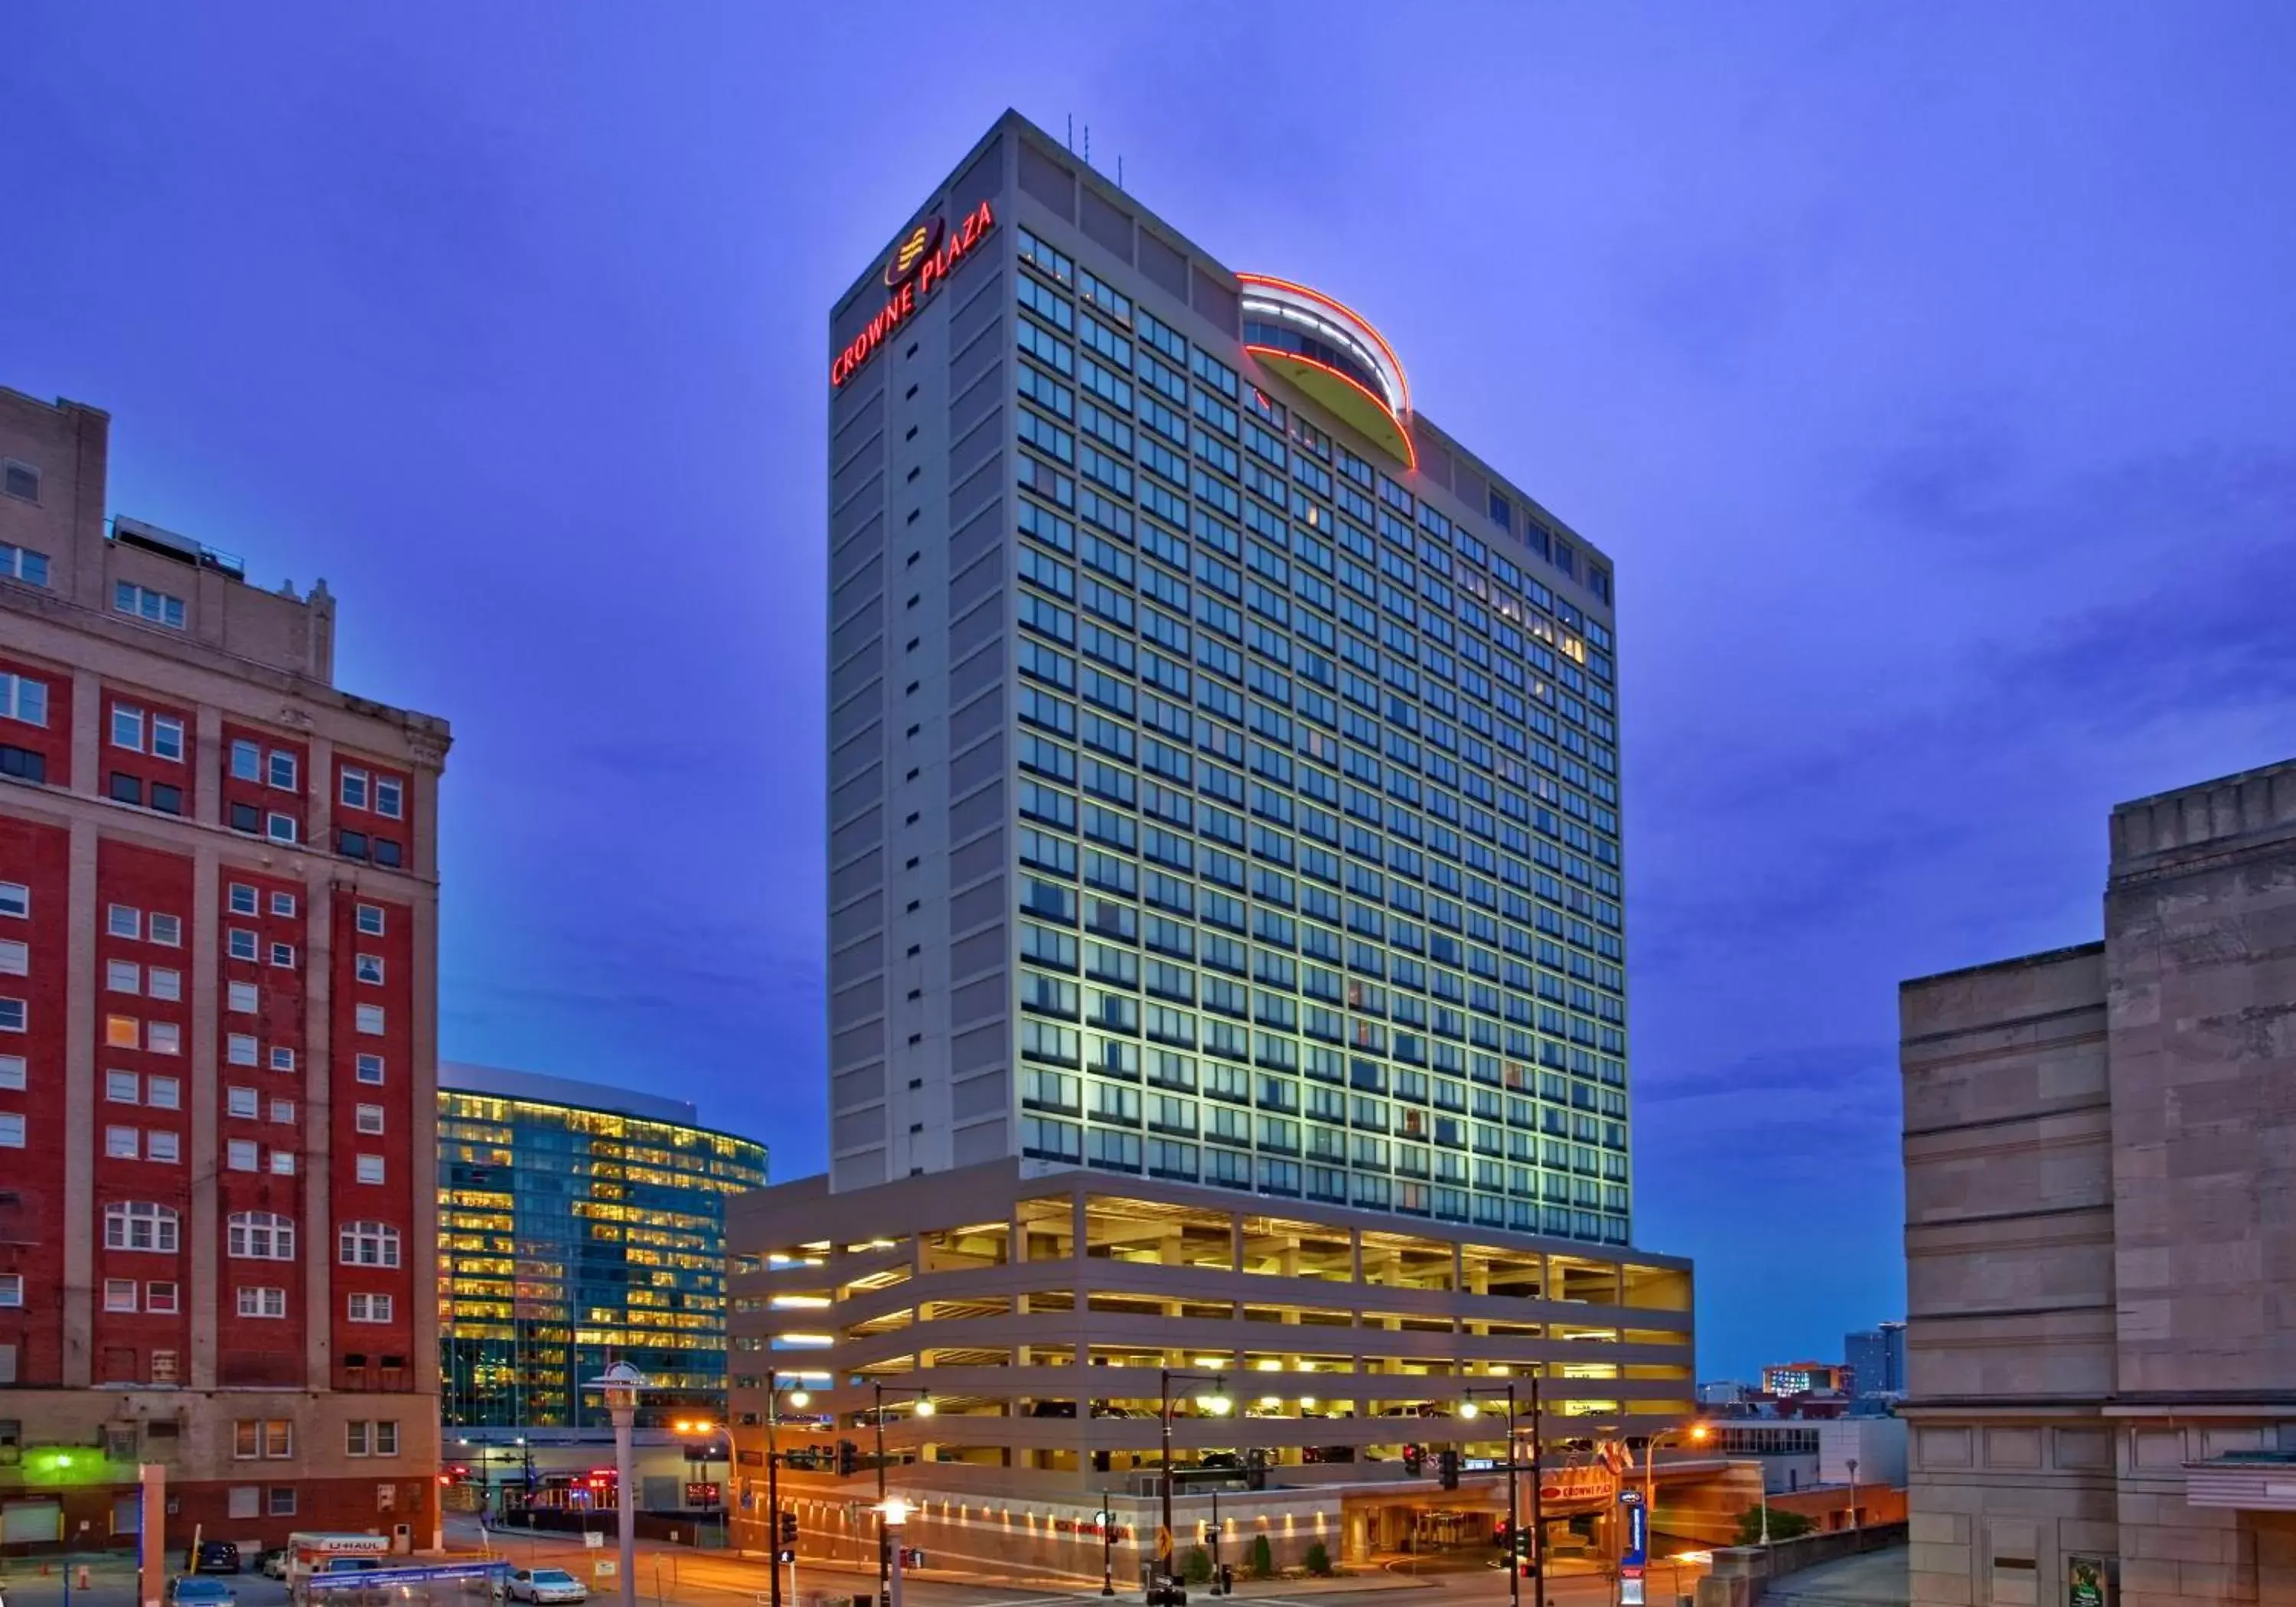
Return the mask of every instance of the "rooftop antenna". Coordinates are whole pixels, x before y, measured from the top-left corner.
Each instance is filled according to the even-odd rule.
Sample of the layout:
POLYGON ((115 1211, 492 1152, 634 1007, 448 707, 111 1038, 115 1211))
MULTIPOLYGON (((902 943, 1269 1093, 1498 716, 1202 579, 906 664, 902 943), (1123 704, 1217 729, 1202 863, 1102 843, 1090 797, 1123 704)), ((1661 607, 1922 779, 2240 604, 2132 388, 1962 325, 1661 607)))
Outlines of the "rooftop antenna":
POLYGON ((1074 114, 1071 112, 1067 115, 1067 148, 1070 154, 1074 154, 1076 146, 1075 138, 1075 124, 1074 114))
POLYGON ((1082 153, 1082 159, 1086 165, 1090 166, 1090 136, 1089 125, 1086 124, 1083 130, 1084 139, 1082 153))
POLYGON ((1119 190, 1124 189, 1123 170, 1123 157, 1119 154, 1117 160, 1117 174, 1116 177, 1117 184, 1119 190))

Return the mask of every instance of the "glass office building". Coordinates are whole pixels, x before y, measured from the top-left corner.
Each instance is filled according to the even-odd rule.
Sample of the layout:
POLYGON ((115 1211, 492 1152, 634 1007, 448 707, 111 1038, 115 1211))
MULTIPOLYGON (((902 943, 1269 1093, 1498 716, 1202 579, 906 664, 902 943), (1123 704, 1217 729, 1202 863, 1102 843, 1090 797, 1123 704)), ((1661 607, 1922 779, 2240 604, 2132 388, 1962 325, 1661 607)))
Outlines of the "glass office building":
POLYGON ((439 1100, 439 1283, 442 1414, 446 1427, 581 1428, 607 1422, 603 1406, 579 1386, 616 1361, 628 1361, 657 1383, 640 1408, 642 1424, 675 1417, 682 1407, 722 1412, 726 1378, 724 1209, 726 1196, 765 1185, 768 1158, 764 1145, 701 1127, 691 1103, 561 1078, 449 1063, 440 1068, 439 1100))
POLYGON ((1335 299, 1288 280, 1230 271, 1016 115, 1004 118, 831 315, 829 802, 832 1190, 1012 1158, 1033 1174, 1071 1167, 1472 1226, 1623 1246, 1631 1223, 1612 565, 1598 550, 1417 410, 1399 357, 1375 327, 1335 299))

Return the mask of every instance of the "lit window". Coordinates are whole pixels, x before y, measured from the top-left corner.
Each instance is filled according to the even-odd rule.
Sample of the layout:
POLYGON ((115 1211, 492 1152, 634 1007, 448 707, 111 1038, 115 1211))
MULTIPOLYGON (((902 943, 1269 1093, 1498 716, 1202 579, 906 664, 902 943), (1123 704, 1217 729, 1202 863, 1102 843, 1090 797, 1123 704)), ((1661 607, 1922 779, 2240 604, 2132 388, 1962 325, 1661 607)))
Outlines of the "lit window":
POLYGON ((104 1310, 111 1312, 134 1312, 139 1308, 140 1284, 135 1279, 106 1279, 104 1288, 104 1310))
POLYGON ((106 1072, 106 1097, 109 1102, 133 1104, 140 1103, 141 1090, 139 1076, 135 1072, 114 1070, 106 1072))
POLYGON ((153 1130, 144 1134, 146 1160, 154 1162, 173 1164, 180 1161, 180 1136, 173 1131, 153 1130))
POLYGON ((27 884, 0 881, 0 916, 17 918, 29 918, 29 891, 27 884))
POLYGON ((347 767, 341 771, 340 801, 345 807, 364 809, 368 807, 369 775, 365 770, 347 767))
POLYGON ((0 671, 0 717, 45 727, 46 724, 48 692, 45 683, 19 675, 0 671))
POLYGON ((175 1282, 151 1282, 146 1284, 144 1303, 147 1312, 164 1314, 173 1313, 178 1310, 178 1286, 175 1282))
POLYGON ((383 1057, 376 1054, 362 1054, 357 1056, 356 1073, 357 1080, 363 1084, 379 1086, 385 1082, 385 1075, 383 1057))
POLYGON ((385 1182, 384 1158, 380 1156, 362 1154, 356 1158, 356 1173, 357 1183, 379 1185, 385 1182))
POLYGON ((230 1034, 226 1039, 226 1057, 229 1064, 251 1067, 258 1064, 258 1042, 253 1034, 230 1034))
POLYGON ((179 971, 167 968, 152 967, 146 973, 146 993, 153 999, 173 1002, 181 999, 181 979, 179 971))
POLYGON ((181 919, 176 915, 154 913, 149 919, 149 938, 153 944, 169 947, 179 947, 181 939, 181 919))
POLYGON ((397 779, 386 776, 377 776, 374 788, 374 813, 388 818, 398 819, 401 817, 403 809, 403 783, 397 779))
POLYGON ((392 1296, 386 1293, 352 1293, 348 1296, 348 1315, 350 1321, 359 1323, 387 1323, 392 1320, 392 1296))
POLYGON ((130 939, 141 939, 142 931, 140 911, 133 907, 113 903, 107 907, 107 931, 110 936, 130 939))
POLYGON ((376 1104, 362 1103, 355 1106, 355 1126, 357 1133, 368 1135, 380 1135, 385 1131, 385 1115, 383 1107, 376 1104))
POLYGON ((384 981, 384 966, 382 958, 378 955, 362 954, 356 956, 356 978, 361 983, 379 985, 384 981))
POLYGON ((183 629, 185 624, 185 603, 182 598, 122 580, 115 584, 115 611, 176 629, 183 629))
POLYGON ((137 1201, 122 1201, 107 1204, 104 1209, 104 1246, 108 1250, 175 1253, 178 1247, 178 1217, 173 1209, 154 1203, 137 1201))
POLYGON ((179 717, 155 714, 152 717, 150 751, 154 757, 168 760, 180 762, 184 753, 184 729, 183 722, 179 717))
POLYGON ((106 965, 106 986, 108 990, 134 995, 141 993, 141 967, 132 961, 110 960, 106 965))
POLYGON ((111 745, 140 753, 144 747, 144 713, 139 708, 126 704, 115 704, 111 711, 111 745))
POLYGON ((360 1034, 381 1035, 385 1031, 383 1006, 370 1004, 357 1005, 355 1013, 356 1029, 360 1034))
POLYGON ((258 1114, 259 1096, 257 1090, 250 1087, 231 1086, 226 1089, 226 1103, 227 1114, 235 1118, 254 1119, 258 1114))
POLYGON ((108 1158, 137 1160, 141 1154, 139 1131, 134 1127, 112 1126, 105 1129, 105 1153, 108 1158))
POLYGON ((385 929, 385 914, 381 906, 362 904, 357 906, 356 930, 362 935, 383 935, 385 929))
POLYGON ((145 1103, 153 1109, 175 1110, 180 1108, 180 1081, 175 1077, 154 1075, 145 1080, 145 1103))
POLYGON ((253 1172, 259 1170, 258 1145, 249 1140, 230 1140, 226 1145, 226 1168, 236 1171, 253 1172))
POLYGON ((266 782, 269 787, 292 791, 296 788, 298 762, 295 754, 275 750, 267 755, 266 782))

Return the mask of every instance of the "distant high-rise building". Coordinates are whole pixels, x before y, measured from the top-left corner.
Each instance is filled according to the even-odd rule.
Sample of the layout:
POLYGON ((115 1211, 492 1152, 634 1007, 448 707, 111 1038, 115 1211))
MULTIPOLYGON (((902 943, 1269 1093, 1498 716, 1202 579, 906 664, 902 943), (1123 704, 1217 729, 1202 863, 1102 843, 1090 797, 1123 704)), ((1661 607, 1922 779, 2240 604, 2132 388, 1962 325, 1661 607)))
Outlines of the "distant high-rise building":
POLYGON ((2101 941, 1905 982, 1900 996, 1910 1322, 1907 1416, 1913 1428, 1911 1600, 1921 1607, 1984 1601, 2118 1601, 2127 1607, 2296 1600, 2296 762, 2286 762, 2120 805, 2111 816, 2101 941))
POLYGON ((1779 1396, 1841 1392, 1846 1383, 1846 1368, 1840 1365, 1807 1360, 1766 1366, 1763 1371, 1764 1392, 1779 1396))
POLYGON ((1903 1394, 1905 1388, 1905 1323, 1885 1322, 1870 1330, 1849 1333, 1844 1340, 1845 1358, 1854 1393, 1862 1398, 1903 1394))
POLYGON ((428 1546, 436 1533, 437 1353, 433 1298, 438 790, 449 739, 444 720, 357 696, 334 685, 335 603, 325 590, 250 586, 239 558, 128 516, 106 520, 108 415, 0 389, 0 1542, 106 1544, 138 1523, 138 1464, 165 1468, 173 1534, 277 1544, 292 1529, 375 1530, 428 1546))

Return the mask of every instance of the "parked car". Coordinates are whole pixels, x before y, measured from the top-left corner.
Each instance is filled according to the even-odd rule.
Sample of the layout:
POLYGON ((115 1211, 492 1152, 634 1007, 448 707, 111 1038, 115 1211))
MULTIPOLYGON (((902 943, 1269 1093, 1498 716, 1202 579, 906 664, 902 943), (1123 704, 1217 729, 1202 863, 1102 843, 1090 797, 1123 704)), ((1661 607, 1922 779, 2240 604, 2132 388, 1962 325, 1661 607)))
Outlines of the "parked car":
POLYGON ((236 1607, 236 1594, 233 1587, 210 1578, 187 1574, 172 1580, 168 1595, 169 1607, 236 1607))
POLYGON ((506 1593, 511 1600, 538 1603, 570 1603, 586 1602, 588 1594, 586 1587, 571 1574, 561 1569, 521 1569, 511 1573, 506 1593))
POLYGON ((1234 1451, 1210 1451, 1200 1454, 1198 1466, 1204 1469, 1234 1470, 1243 1467, 1242 1459, 1234 1451))
POLYGON ((238 1574, 242 1570, 240 1553, 235 1543, 218 1540, 207 1540, 200 1543, 194 1550, 187 1548, 184 1565, 187 1574, 238 1574))
POLYGON ((285 1547, 271 1547, 259 1552, 255 1560, 255 1570, 264 1577, 275 1579, 285 1579, 290 1554, 285 1547))
POLYGON ((1038 1399, 1032 1402, 1029 1415, 1034 1418, 1074 1418, 1077 1414, 1077 1402, 1071 1399, 1038 1399))

